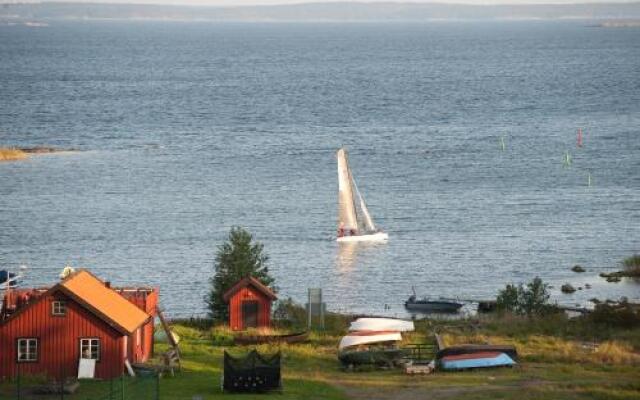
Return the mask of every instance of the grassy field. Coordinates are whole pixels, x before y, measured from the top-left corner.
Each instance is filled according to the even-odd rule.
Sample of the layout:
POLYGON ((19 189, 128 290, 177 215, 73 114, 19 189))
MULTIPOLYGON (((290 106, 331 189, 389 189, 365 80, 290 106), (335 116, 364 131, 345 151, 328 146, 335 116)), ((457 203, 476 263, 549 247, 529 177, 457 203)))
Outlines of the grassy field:
MULTIPOLYGON (((441 332, 447 345, 462 343, 506 343, 516 345, 521 355, 521 362, 517 368, 493 369, 459 372, 440 372, 426 376, 405 376, 398 370, 347 372, 342 370, 336 358, 337 344, 346 327, 323 333, 314 332, 309 343, 294 345, 258 345, 259 352, 283 351, 284 392, 276 398, 289 399, 496 399, 505 398, 538 399, 640 399, 639 369, 640 365, 640 328, 618 329, 594 325, 587 321, 569 320, 563 316, 553 316, 542 319, 530 319, 523 317, 505 316, 473 320, 438 322, 418 322, 416 331, 404 340, 408 343, 432 341, 433 331, 441 332)), ((226 332, 218 330, 204 331, 178 326, 178 331, 183 338, 184 372, 173 378, 166 378, 161 381, 163 399, 191 399, 193 395, 200 395, 204 399, 213 399, 221 395, 220 386, 223 347, 211 345, 211 337, 222 338, 226 332)), ((226 346, 227 350, 238 354, 248 351, 249 347, 226 346)), ((264 395, 245 395, 236 397, 249 399, 266 397, 264 395)))
MULTIPOLYGON (((586 320, 569 320, 563 316, 556 315, 539 319, 511 316, 494 317, 459 321, 421 321, 417 323, 417 331, 405 338, 406 343, 433 341, 433 332, 440 332, 447 345, 462 343, 506 343, 516 345, 521 356, 518 367, 457 372, 439 372, 425 376, 405 376, 398 370, 373 370, 354 372, 342 371, 336 357, 337 343, 346 329, 346 323, 334 323, 329 332, 313 332, 308 343, 293 345, 261 345, 256 347, 262 352, 283 351, 284 392, 271 395, 223 395, 220 389, 223 349, 237 355, 246 352, 253 347, 232 346, 228 344, 229 332, 223 329, 197 329, 179 325, 174 328, 182 338, 183 370, 174 377, 166 376, 160 380, 161 400, 192 400, 196 395, 206 399, 216 399, 222 396, 244 399, 262 399, 266 397, 281 399, 395 399, 520 399, 640 399, 640 326, 622 329, 594 324, 586 320)), ((91 390, 95 390, 101 383, 83 384, 77 398, 91 390)), ((166 344, 156 344, 156 354, 166 349, 166 344)), ((9 385, 5 384, 1 388, 8 390, 9 385)))
POLYGON ((0 147, 0 161, 6 161, 19 160, 27 158, 28 154, 22 151, 22 150, 10 148, 4 148, 0 147))

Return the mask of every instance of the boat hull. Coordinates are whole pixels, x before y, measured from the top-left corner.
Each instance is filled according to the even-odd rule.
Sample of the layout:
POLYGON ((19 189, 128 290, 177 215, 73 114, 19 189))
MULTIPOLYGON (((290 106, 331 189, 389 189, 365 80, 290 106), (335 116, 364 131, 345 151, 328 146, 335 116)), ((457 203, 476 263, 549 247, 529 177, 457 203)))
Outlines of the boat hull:
POLYGON ((343 366, 373 365, 392 366, 405 355, 405 351, 401 349, 383 349, 377 350, 370 349, 372 350, 344 350, 339 353, 338 358, 343 366))
POLYGON ((518 359, 518 355, 516 347, 509 345, 490 345, 468 344, 464 344, 462 345, 458 345, 447 347, 438 351, 436 357, 439 360, 445 357, 466 354, 470 354, 490 352, 494 352, 503 353, 509 356, 512 360, 517 361, 518 359))
POLYGON ((414 322, 400 319, 388 318, 368 318, 364 317, 358 319, 350 324, 349 331, 387 331, 392 330, 402 332, 414 331, 415 327, 414 322))
POLYGON ((464 305, 460 303, 448 302, 430 301, 428 302, 405 302, 405 308, 410 311, 423 312, 455 313, 464 305))
POLYGON ((308 340, 309 332, 307 331, 283 335, 269 335, 239 336, 234 337, 234 344, 241 345, 261 344, 270 343, 299 343, 308 340))
POLYGON ((363 235, 345 236, 337 238, 337 242, 341 243, 360 242, 384 242, 388 240, 388 234, 383 232, 376 232, 378 233, 363 235))
POLYGON ((516 364, 507 354, 495 352, 485 352, 483 353, 478 353, 455 355, 446 356, 440 359, 440 368, 446 370, 459 370, 479 368, 484 368, 499 367, 512 366, 516 364))

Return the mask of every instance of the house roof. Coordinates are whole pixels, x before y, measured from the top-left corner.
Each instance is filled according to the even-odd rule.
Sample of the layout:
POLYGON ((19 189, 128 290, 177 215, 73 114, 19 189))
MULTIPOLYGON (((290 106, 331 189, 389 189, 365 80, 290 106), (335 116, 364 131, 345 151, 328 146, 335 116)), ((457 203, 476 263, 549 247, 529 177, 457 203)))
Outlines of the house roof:
POLYGON ((243 278, 226 291, 223 295, 223 299, 226 303, 237 292, 241 289, 247 286, 252 286, 260 292, 272 300, 276 300, 278 298, 273 291, 268 287, 263 284, 257 279, 251 276, 243 278))
POLYGON ((120 332, 129 334, 133 333, 136 329, 149 320, 150 315, 146 313, 123 297, 114 290, 106 286, 102 281, 86 270, 80 270, 72 274, 52 288, 52 291, 61 291, 79 303, 120 332))

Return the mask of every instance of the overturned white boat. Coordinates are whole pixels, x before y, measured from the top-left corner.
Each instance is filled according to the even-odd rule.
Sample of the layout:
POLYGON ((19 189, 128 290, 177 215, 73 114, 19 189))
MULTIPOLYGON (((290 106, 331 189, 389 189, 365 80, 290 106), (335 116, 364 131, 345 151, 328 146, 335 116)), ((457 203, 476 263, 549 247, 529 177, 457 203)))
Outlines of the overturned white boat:
POLYGON ((351 368, 362 365, 368 365, 393 366, 405 355, 405 351, 398 346, 402 339, 400 332, 394 331, 358 331, 352 332, 342 338, 339 345, 338 359, 344 367, 351 368))
POLYGON ((382 242, 388 240, 388 234, 381 231, 375 225, 362 196, 358 190, 354 179, 353 179, 347 158, 346 150, 342 148, 337 151, 338 169, 338 203, 339 208, 338 217, 338 242, 360 242, 365 241, 382 242), (355 200, 354 191, 359 203, 360 213, 358 213, 355 200))
POLYGON ((358 331, 352 332, 342 338, 339 344, 339 351, 349 347, 379 343, 396 343, 401 341, 402 339, 401 333, 397 331, 358 331))
POLYGON ((351 322, 349 329, 349 331, 396 331, 403 332, 414 331, 415 327, 413 321, 391 318, 359 318, 355 321, 351 322))

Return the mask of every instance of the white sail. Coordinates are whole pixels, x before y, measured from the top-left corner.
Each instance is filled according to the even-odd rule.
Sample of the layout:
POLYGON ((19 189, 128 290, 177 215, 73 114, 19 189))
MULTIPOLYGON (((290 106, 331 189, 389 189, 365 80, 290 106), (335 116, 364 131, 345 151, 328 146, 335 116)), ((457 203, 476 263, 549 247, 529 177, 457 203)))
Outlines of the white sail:
POLYGON ((349 167, 345 150, 341 148, 337 151, 338 167, 338 181, 339 185, 338 190, 338 203, 339 208, 338 213, 338 227, 347 231, 353 230, 358 231, 358 226, 356 210, 353 194, 351 173, 349 167))
POLYGON ((353 184, 357 195, 359 200, 360 206, 364 219, 364 224, 367 232, 375 232, 376 228, 365 202, 364 199, 359 191, 355 182, 353 179, 353 184))

